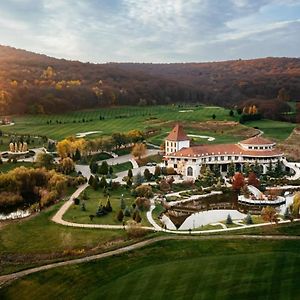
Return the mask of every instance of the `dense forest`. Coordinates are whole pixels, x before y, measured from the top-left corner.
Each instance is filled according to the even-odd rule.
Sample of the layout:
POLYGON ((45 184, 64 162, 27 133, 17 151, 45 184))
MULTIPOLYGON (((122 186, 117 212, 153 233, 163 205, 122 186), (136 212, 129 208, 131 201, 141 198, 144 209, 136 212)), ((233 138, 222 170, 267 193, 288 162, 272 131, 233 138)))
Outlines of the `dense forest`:
POLYGON ((272 58, 205 63, 151 64, 114 63, 100 64, 83 63, 76 61, 67 61, 4 46, 0 46, 0 114, 51 113, 87 108, 116 105, 143 105, 177 103, 200 103, 218 105, 230 107, 255 104, 262 113, 269 113, 270 117, 277 118, 290 109, 286 102, 300 100, 300 59, 294 58, 272 58))

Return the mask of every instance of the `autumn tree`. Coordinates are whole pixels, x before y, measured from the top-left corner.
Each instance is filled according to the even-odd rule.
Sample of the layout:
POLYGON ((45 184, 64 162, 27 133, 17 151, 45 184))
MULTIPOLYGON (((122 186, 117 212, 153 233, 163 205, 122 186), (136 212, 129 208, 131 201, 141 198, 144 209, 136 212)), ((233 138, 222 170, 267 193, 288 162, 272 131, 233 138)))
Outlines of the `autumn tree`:
POLYGON ((141 143, 136 143, 133 148, 132 150, 132 154, 133 156, 138 158, 140 160, 142 156, 144 156, 146 154, 147 150, 147 148, 145 144, 141 143))
POLYGON ((75 170, 75 165, 72 159, 68 157, 67 157, 63 159, 60 164, 61 170, 63 173, 68 175, 69 174, 75 170))
POLYGON ((237 172, 233 177, 233 181, 232 186, 233 190, 237 191, 241 191, 239 190, 244 186, 245 182, 244 176, 241 173, 237 172))
POLYGON ((259 187, 260 183, 259 180, 254 172, 250 172, 248 178, 248 184, 251 185, 256 186, 254 187, 259 187))
POLYGON ((54 161, 54 157, 50 154, 44 153, 39 153, 36 158, 36 164, 40 167, 44 167, 48 169, 52 166, 54 161))
POLYGON ((266 207, 264 207, 261 212, 261 215, 264 221, 269 222, 277 222, 277 213, 274 207, 268 206, 266 207))
POLYGON ((294 216, 297 217, 299 216, 300 202, 300 192, 299 192, 295 194, 293 200, 293 206, 292 204, 293 212, 294 216))

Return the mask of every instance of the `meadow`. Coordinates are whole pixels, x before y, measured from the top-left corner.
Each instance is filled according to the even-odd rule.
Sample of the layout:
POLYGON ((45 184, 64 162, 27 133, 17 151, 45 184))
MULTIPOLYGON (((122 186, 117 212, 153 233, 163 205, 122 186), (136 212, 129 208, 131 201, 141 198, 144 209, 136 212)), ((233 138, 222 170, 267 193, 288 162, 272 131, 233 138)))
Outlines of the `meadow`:
POLYGON ((236 240, 200 240, 163 241, 141 249, 101 260, 70 266, 58 268, 33 274, 14 282, 9 286, 0 291, 0 298, 5 299, 56 299, 60 298, 71 299, 230 299, 299 299, 300 288, 298 279, 300 275, 299 251, 300 241, 284 240, 286 241, 244 239, 236 240))

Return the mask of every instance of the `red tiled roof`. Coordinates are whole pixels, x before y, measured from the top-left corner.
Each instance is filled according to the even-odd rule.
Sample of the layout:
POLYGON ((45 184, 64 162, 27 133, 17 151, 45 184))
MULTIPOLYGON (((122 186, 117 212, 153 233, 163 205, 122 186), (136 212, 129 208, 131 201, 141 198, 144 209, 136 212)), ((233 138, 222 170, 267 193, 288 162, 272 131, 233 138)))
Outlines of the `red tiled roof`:
POLYGON ((251 145, 271 145, 275 143, 267 139, 260 136, 255 136, 253 137, 252 137, 248 139, 241 141, 240 144, 251 145))
POLYGON ((184 148, 168 156, 185 157, 196 157, 209 155, 231 155, 233 156, 243 154, 241 155, 258 156, 262 157, 267 156, 279 156, 283 154, 276 149, 268 150, 246 150, 237 144, 218 144, 214 145, 207 145, 193 146, 189 148, 184 148))
POLYGON ((172 130, 167 137, 166 140, 173 141, 184 141, 189 140, 188 136, 187 136, 182 127, 180 124, 177 124, 172 130))

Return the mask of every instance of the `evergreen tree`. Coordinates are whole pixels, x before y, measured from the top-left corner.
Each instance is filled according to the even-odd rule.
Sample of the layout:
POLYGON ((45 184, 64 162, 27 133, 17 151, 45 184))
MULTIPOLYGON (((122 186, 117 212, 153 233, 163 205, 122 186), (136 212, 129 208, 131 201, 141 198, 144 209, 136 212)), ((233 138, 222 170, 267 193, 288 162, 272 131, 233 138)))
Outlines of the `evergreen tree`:
POLYGON ((233 224, 233 222, 230 214, 229 213, 226 220, 226 224, 228 225, 233 224))
POLYGON ((99 168, 98 164, 94 161, 91 161, 89 166, 92 173, 95 174, 98 172, 98 168, 99 168))
POLYGON ((113 172, 113 167, 111 165, 109 168, 109 175, 112 176, 113 172))
POLYGON ((99 179, 100 178, 96 175, 94 178, 92 187, 93 187, 94 190, 98 190, 100 182, 99 179))
POLYGON ((288 208, 290 207, 286 207, 284 214, 284 219, 286 220, 290 220, 292 216, 291 213, 290 209, 288 208))
POLYGON ((126 204, 124 199, 122 195, 120 202, 120 207, 123 211, 126 207, 126 204))
POLYGON ((248 226, 249 225, 253 224, 253 222, 251 214, 250 215, 249 211, 245 219, 245 222, 248 226))
POLYGON ((111 202, 110 201, 109 197, 107 197, 107 201, 105 207, 105 209, 107 212, 111 212, 112 210, 111 202))
POLYGON ((281 160, 277 160, 277 162, 274 169, 274 173, 275 177, 279 177, 283 175, 283 170, 282 165, 280 161, 281 160))
POLYGON ((230 177, 234 176, 235 172, 235 166, 233 162, 231 162, 228 167, 227 175, 230 177))
POLYGON ((134 176, 133 180, 135 185, 141 185, 144 181, 144 179, 140 172, 138 172, 136 176, 134 176))
POLYGON ((132 179, 133 176, 132 169, 129 169, 127 175, 128 178, 131 179, 132 179))
POLYGON ((244 166, 243 170, 244 176, 248 177, 249 173, 251 172, 251 168, 249 164, 250 163, 245 163, 244 166))
POLYGON ((78 148, 77 147, 74 155, 74 159, 75 161, 79 161, 81 158, 81 154, 78 148))
POLYGON ((117 215, 117 217, 118 221, 122 222, 124 217, 123 211, 124 210, 120 209, 117 215))
POLYGON ((216 163, 213 167, 213 170, 214 176, 218 178, 219 177, 221 177, 220 166, 217 164, 216 163))
POLYGON ((252 171, 259 177, 262 173, 261 166, 259 165, 257 159, 255 162, 255 165, 253 166, 252 171))
POLYGON ((101 175, 107 175, 109 170, 109 169, 108 165, 106 161, 103 161, 98 171, 101 175))
POLYGON ((105 177, 106 176, 102 176, 100 182, 99 183, 99 187, 102 188, 106 188, 107 186, 107 181, 105 177))
POLYGON ((93 187, 94 177, 92 174, 89 179, 88 183, 91 187, 92 185, 93 187))
POLYGON ((148 168, 146 170, 145 168, 144 174, 144 178, 148 181, 150 181, 152 177, 152 175, 148 168))
POLYGON ((271 176, 273 175, 273 165, 271 160, 270 159, 267 173, 270 177, 271 176))
POLYGON ((124 211, 124 216, 128 217, 132 216, 131 215, 130 209, 126 206, 125 210, 124 211))

